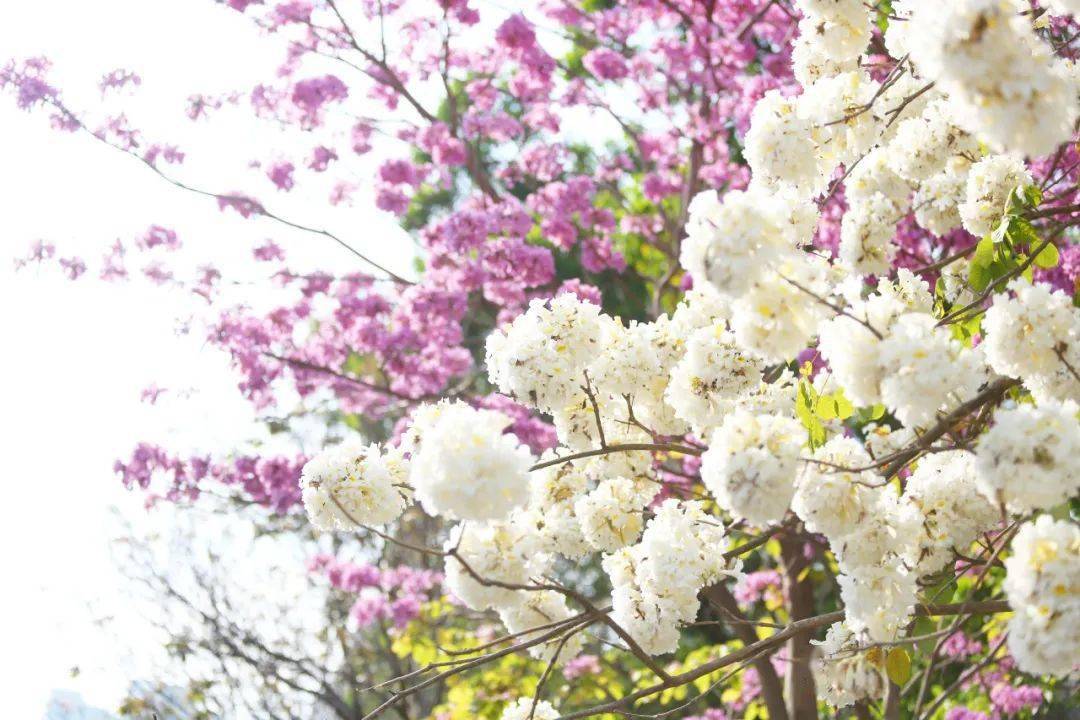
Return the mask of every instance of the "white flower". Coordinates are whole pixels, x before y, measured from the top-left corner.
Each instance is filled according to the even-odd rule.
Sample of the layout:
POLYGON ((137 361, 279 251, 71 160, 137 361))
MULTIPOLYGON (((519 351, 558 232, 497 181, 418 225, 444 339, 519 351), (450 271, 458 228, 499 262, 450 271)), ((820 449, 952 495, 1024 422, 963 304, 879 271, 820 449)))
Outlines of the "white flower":
POLYGON ((806 347, 817 331, 819 323, 833 313, 819 301, 829 294, 828 263, 816 255, 790 253, 784 259, 771 264, 772 270, 757 280, 733 305, 732 329, 738 344, 770 363, 785 362, 806 347))
POLYGON ((680 625, 693 621, 699 609, 698 590, 732 571, 723 557, 727 544, 723 528, 717 519, 706 514, 700 502, 679 502, 670 498, 659 506, 637 545, 623 548, 604 558, 602 565, 612 584, 612 618, 623 627, 646 652, 654 655, 672 652, 678 647, 680 625))
MULTIPOLYGON (((882 346, 884 342, 870 328, 883 336, 890 335, 898 318, 912 311, 923 314, 929 313, 932 301, 926 284, 907 270, 900 270, 896 284, 886 280, 878 281, 878 292, 864 300, 856 295, 848 300, 850 306, 847 315, 838 315, 820 325, 818 349, 829 363, 834 376, 853 403, 864 406, 873 405, 881 400, 881 386, 888 370, 882 360, 882 346)), ((903 346, 898 340, 894 344, 899 354, 894 360, 902 360, 903 346)))
POLYGON ((808 87, 798 101, 798 112, 812 122, 819 164, 828 175, 840 163, 854 163, 867 153, 879 139, 881 127, 877 116, 866 109, 874 98, 880 87, 865 73, 858 70, 820 79, 808 87))
POLYGON ((528 499, 529 471, 533 459, 528 449, 519 444, 515 436, 503 432, 512 423, 509 417, 495 411, 475 409, 459 401, 444 401, 422 408, 416 415, 410 434, 413 449, 410 478, 418 499, 428 513, 455 519, 482 520, 505 518, 513 508, 524 505, 528 499))
POLYGON ((760 275, 772 260, 805 240, 798 232, 806 227, 803 222, 794 227, 789 221, 791 205, 757 191, 729 191, 721 200, 715 191, 706 191, 697 195, 690 204, 686 238, 680 250, 680 264, 700 283, 710 283, 717 292, 734 297, 744 293, 760 275))
POLYGON ((906 484, 903 500, 917 507, 922 517, 917 536, 919 545, 918 574, 923 575, 939 570, 953 558, 953 550, 964 552, 979 535, 993 527, 1000 515, 978 490, 973 455, 962 451, 950 451, 928 455, 921 459, 906 484))
POLYGON ((532 577, 546 569, 549 558, 538 551, 537 539, 527 524, 511 522, 490 522, 486 523, 465 523, 455 526, 444 546, 447 551, 455 550, 465 564, 452 555, 445 559, 445 581, 447 589, 469 607, 475 610, 509 607, 520 603, 522 599, 518 589, 498 586, 490 583, 495 582, 510 585, 527 585, 532 577))
POLYGON ((1052 152, 1057 145, 1070 137, 1078 112, 1076 93, 1065 63, 1054 56, 1052 49, 1034 34, 1025 6, 1013 0, 953 0, 947 3, 913 2, 910 20, 896 24, 909 26, 902 31, 905 45, 919 71, 950 96, 957 108, 959 121, 964 127, 983 136, 998 148, 1024 155, 1039 156, 1052 152))
POLYGON ((938 236, 944 235, 960 226, 961 220, 959 205, 964 202, 971 162, 964 157, 956 156, 948 159, 943 170, 922 182, 916 192, 912 201, 915 211, 915 217, 918 224, 938 236))
POLYGON ((800 452, 805 439, 805 430, 792 418, 770 415, 757 415, 742 409, 737 409, 727 416, 721 426, 713 433, 709 449, 702 456, 701 477, 706 487, 717 500, 718 504, 737 518, 744 518, 755 525, 764 526, 782 520, 789 506, 794 490, 794 480, 800 452))
POLYGON ((915 441, 917 436, 912 429, 903 427, 894 430, 887 425, 882 425, 872 422, 863 427, 864 443, 867 450, 873 457, 878 458, 894 453, 915 441))
POLYGON ((882 371, 880 386, 883 401, 906 426, 927 426, 934 421, 938 413, 971 398, 986 379, 982 351, 978 348, 968 349, 952 337, 948 329, 937 327, 934 316, 920 313, 908 313, 898 318, 883 341, 878 345, 879 361, 882 371))
POLYGON ((409 490, 406 486, 407 464, 399 450, 388 449, 384 452, 376 445, 365 446, 359 439, 350 439, 336 446, 326 448, 306 463, 302 472, 300 482, 303 504, 311 522, 320 530, 354 529, 360 525, 383 525, 397 519, 404 511, 409 490))
POLYGON ((838 59, 831 56, 828 47, 817 41, 814 35, 800 35, 794 39, 792 46, 792 68, 794 76, 802 86, 806 87, 818 80, 858 69, 858 58, 854 57, 842 59, 838 59))
POLYGON ((796 482, 796 490, 792 502, 792 508, 803 521, 809 532, 820 533, 832 538, 838 538, 850 532, 871 511, 875 498, 873 485, 881 484, 882 478, 871 471, 861 469, 872 465, 873 461, 858 442, 851 438, 835 437, 814 452, 813 457, 817 462, 806 462, 796 482))
POLYGON ((1070 297, 1043 284, 1031 284, 1020 279, 1009 284, 1013 297, 1002 294, 995 295, 993 304, 987 311, 983 321, 985 340, 983 346, 988 362, 995 371, 1004 375, 1022 378, 1039 400, 1080 400, 1080 381, 1073 372, 1080 372, 1080 311, 1073 305, 1070 297))
POLYGON ((841 261, 858 273, 865 275, 883 275, 888 273, 897 248, 891 243, 897 226, 904 213, 896 204, 881 193, 876 193, 868 197, 862 197, 852 202, 841 223, 841 238, 838 252, 841 261))
POLYGON ((664 399, 674 410, 676 415, 697 428, 707 428, 717 425, 735 397, 758 384, 761 378, 760 362, 738 349, 732 334, 726 330, 722 323, 696 330, 688 341, 685 355, 672 370, 664 399))
POLYGON ((536 703, 534 712, 534 700, 530 698, 521 698, 505 708, 499 720, 537 720, 556 720, 561 715, 548 701, 540 701, 536 703))
POLYGON ((880 195, 891 201, 899 210, 908 207, 912 189, 910 184, 898 175, 889 167, 887 152, 882 148, 876 148, 871 151, 851 170, 844 183, 845 196, 849 203, 853 203, 880 195))
POLYGON ((1069 400, 1065 403, 1046 403, 1038 408, 1028 405, 999 410, 994 417, 994 425, 980 438, 976 450, 977 483, 981 492, 995 505, 1003 504, 1017 513, 1050 508, 1074 496, 1080 489, 1080 423, 1077 419, 1078 406, 1069 400))
POLYGON ((912 183, 920 183, 941 172, 950 158, 962 155, 975 157, 979 154, 977 141, 968 133, 957 127, 954 121, 955 113, 947 99, 942 98, 932 101, 919 116, 911 117, 899 122, 895 136, 886 148, 888 164, 897 175, 912 183))
POLYGON ((604 316, 598 356, 588 365, 589 380, 598 392, 616 395, 637 394, 661 373, 660 360, 651 342, 651 325, 634 323, 627 327, 617 320, 604 316))
POLYGON ((816 152, 814 122, 798 113, 798 100, 784 97, 779 90, 771 90, 758 101, 751 115, 750 126, 744 141, 744 154, 757 182, 764 183, 772 188, 783 187, 803 190, 806 196, 814 195, 825 188, 831 168, 819 160, 816 152))
POLYGON ((869 568, 914 565, 917 559, 917 536, 922 517, 915 505, 899 502, 895 491, 890 485, 872 490, 871 501, 867 506, 864 518, 839 537, 829 536, 830 545, 843 572, 858 577, 869 568))
POLYGON ((1009 624, 1009 647, 1022 670, 1034 674, 1070 675, 1076 668, 1077 658, 1080 654, 1080 530, 1075 523, 1043 516, 1022 526, 1012 543, 1013 555, 1005 560, 1006 577, 1003 586, 1014 614, 1009 624))
POLYGON ((992 231, 1001 219, 1006 207, 1006 202, 1011 191, 1016 188, 1032 184, 1032 178, 1021 160, 1012 155, 992 155, 972 165, 967 176, 965 195, 965 202, 959 206, 959 212, 965 229, 974 235, 980 237, 992 231))
POLYGON ((893 640, 903 631, 909 620, 915 604, 917 591, 916 576, 895 564, 860 568, 855 575, 841 574, 838 578, 848 626, 855 632, 866 632, 871 639, 878 642, 888 642, 893 640))
POLYGON ((858 9, 857 14, 845 13, 831 13, 827 15, 809 14, 799 22, 799 34, 818 47, 824 55, 839 60, 857 58, 865 49, 870 38, 871 30, 868 14, 865 7, 858 9))
POLYGON ((583 370, 596 356, 602 334, 597 305, 579 300, 575 295, 567 293, 546 302, 537 298, 531 302, 528 311, 517 317, 506 329, 493 331, 486 340, 486 363, 490 380, 502 392, 546 412, 552 412, 568 403, 584 383, 583 370))
POLYGON ((857 652, 861 644, 858 638, 844 622, 837 622, 828 628, 825 641, 810 641, 820 647, 822 657, 813 664, 818 686, 822 688, 825 701, 837 708, 847 707, 862 699, 876 700, 884 696, 887 682, 882 664, 875 665, 870 662, 865 652, 857 652))
POLYGON ((595 549, 611 552, 627 545, 636 540, 643 526, 642 511, 659 489, 658 485, 649 486, 621 477, 604 479, 595 490, 581 497, 575 502, 574 511, 580 523, 584 538, 595 549))
MULTIPOLYGON (((522 602, 499 609, 499 616, 508 633, 514 636, 513 643, 526 642, 550 632, 556 628, 546 626, 572 618, 573 614, 568 607, 564 596, 557 592, 549 590, 541 591, 521 591, 522 602), (525 632, 536 628, 545 628, 531 633, 525 632)), ((558 650, 558 661, 564 661, 579 655, 582 645, 582 635, 576 632, 560 649, 562 635, 556 635, 551 639, 528 648, 529 655, 550 663, 558 650)))

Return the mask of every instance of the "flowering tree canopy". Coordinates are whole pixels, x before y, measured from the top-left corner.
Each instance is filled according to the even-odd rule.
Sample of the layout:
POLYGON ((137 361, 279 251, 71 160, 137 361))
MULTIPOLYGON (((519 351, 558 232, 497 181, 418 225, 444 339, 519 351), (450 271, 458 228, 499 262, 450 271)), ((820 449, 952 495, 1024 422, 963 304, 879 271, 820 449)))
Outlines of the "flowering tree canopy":
MULTIPOLYGON (((517 13, 460 0, 228 0, 223 4, 288 42, 288 55, 263 84, 223 96, 192 95, 186 114, 196 123, 231 105, 300 132, 305 142, 254 159, 250 188, 222 188, 184 173, 187 148, 147 137, 119 111, 73 108, 50 82, 44 58, 9 62, 0 79, 21 107, 46 113, 59 131, 82 133, 146 164, 149 172, 255 222, 305 233, 348 250, 353 263, 316 273, 291 270, 285 249, 271 240, 252 249, 286 298, 271 310, 224 304, 216 267, 182 278, 164 261, 181 240, 162 225, 106 254, 100 276, 118 282, 140 256, 150 280, 191 288, 213 308, 209 340, 229 354, 244 395, 262 411, 300 400, 288 417, 329 417, 330 440, 317 455, 188 457, 145 443, 115 466, 126 485, 189 504, 211 487, 266 509, 257 522, 306 538, 332 533, 337 550, 367 557, 364 564, 318 554, 311 570, 351 596, 348 633, 383 632, 388 658, 368 668, 328 653, 320 669, 352 688, 331 702, 297 678, 312 703, 343 718, 412 717, 565 720, 590 717, 814 718, 838 708, 862 718, 1001 718, 1072 706, 1080 660, 1080 290, 1077 23, 1075 0, 881 0, 696 0, 545 2, 517 13), (379 154, 373 196, 417 241, 416 273, 392 273, 347 236, 289 218, 273 200, 305 183, 325 187, 329 204, 344 204, 358 187, 350 167, 364 153, 379 154)), ((23 262, 55 260, 74 279, 89 265, 40 242, 23 262)), ((102 91, 139 85, 132 71, 105 74, 102 91)))

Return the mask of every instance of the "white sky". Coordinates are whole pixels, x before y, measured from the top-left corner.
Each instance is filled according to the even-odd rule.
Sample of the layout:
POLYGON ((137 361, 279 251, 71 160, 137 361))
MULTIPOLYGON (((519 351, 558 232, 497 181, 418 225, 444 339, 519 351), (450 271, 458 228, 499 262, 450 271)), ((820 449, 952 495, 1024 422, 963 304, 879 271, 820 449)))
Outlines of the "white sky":
MULTIPOLYGON (((251 436, 253 413, 239 397, 224 359, 194 336, 177 336, 175 320, 199 308, 189 297, 140 283, 108 285, 89 277, 71 284, 54 269, 13 270, 12 260, 38 238, 57 243, 60 255, 83 255, 93 264, 115 237, 130 240, 152 222, 175 228, 185 244, 184 257, 195 263, 209 258, 225 270, 247 268, 251 242, 273 234, 296 259, 351 270, 357 261, 321 239, 277 233, 272 227, 220 214, 210 201, 187 196, 154 178, 145 168, 84 138, 51 132, 44 116, 18 112, 6 95, 0 101, 0 302, 6 341, 0 351, 0 444, 5 450, 8 512, 0 527, 6 583, 0 626, 6 647, 0 658, 7 717, 39 717, 52 688, 75 688, 94 704, 111 707, 155 642, 139 632, 109 555, 108 538, 118 532, 112 507, 144 526, 169 524, 169 510, 145 514, 138 495, 124 492, 110 469, 115 458, 125 456, 138 439, 156 440, 171 447, 223 452, 251 436), (118 647, 89 622, 100 614, 116 616, 125 642, 118 647), (140 403, 140 390, 153 382, 170 390, 156 408, 140 403), (83 671, 77 679, 67 675, 74 664, 83 671)), ((100 73, 127 66, 143 76, 139 122, 162 129, 162 139, 185 138, 192 174, 220 191, 244 186, 228 180, 235 167, 221 158, 248 159, 268 138, 250 129, 214 123, 193 129, 181 112, 188 93, 248 87, 280 58, 278 50, 237 13, 205 0, 46 0, 6 4, 0 31, 0 60, 43 53, 54 59, 56 80, 74 106, 94 106, 100 73)), ((360 196, 354 207, 325 216, 323 202, 309 204, 322 214, 311 222, 334 227, 364 251, 398 269, 407 268, 408 242, 394 224, 360 196)), ((291 216, 305 218, 304 196, 285 206, 291 216)))

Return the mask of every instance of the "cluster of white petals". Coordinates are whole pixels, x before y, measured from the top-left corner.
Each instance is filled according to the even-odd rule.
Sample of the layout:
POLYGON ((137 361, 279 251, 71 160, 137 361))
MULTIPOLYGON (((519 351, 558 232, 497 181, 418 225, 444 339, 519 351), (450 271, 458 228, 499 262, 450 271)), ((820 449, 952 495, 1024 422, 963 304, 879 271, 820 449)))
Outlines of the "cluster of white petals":
POLYGON ((921 459, 907 481, 902 501, 915 505, 922 518, 917 533, 918 542, 917 575, 923 575, 940 570, 954 557, 953 551, 964 552, 980 534, 991 529, 1000 518, 999 511, 979 492, 973 454, 961 451, 950 451, 928 455, 921 459))
POLYGON ((529 654, 548 663, 557 656, 561 660, 572 658, 579 654, 582 646, 582 637, 580 633, 571 635, 564 643, 560 634, 552 633, 559 628, 554 625, 568 620, 574 616, 566 602, 565 596, 549 589, 535 592, 524 592, 524 602, 505 606, 499 609, 499 617, 509 633, 515 636, 513 642, 528 642, 551 633, 553 638, 529 647, 529 654))
POLYGON ((1012 297, 1002 293, 996 296, 983 321, 986 338, 982 346, 989 364, 997 373, 1022 379, 1038 400, 1072 400, 1080 402, 1080 311, 1074 304, 1071 298, 1061 291, 1053 291, 1045 285, 1016 280, 1009 285, 1012 297))
POLYGON ((1004 506, 1017 513, 1054 507, 1080 492, 1080 423, 1077 404, 1068 400, 1064 403, 1047 402, 1037 407, 1027 404, 996 412, 994 425, 980 438, 976 451, 977 484, 980 490, 996 506, 1004 506))
POLYGON ((794 493, 794 481, 800 455, 805 439, 805 430, 792 418, 766 414, 756 415, 744 409, 737 409, 729 414, 712 436, 709 449, 702 457, 701 475, 703 483, 716 499, 720 506, 737 518, 743 518, 756 525, 763 526, 781 521, 787 511, 794 493))
POLYGON ((1013 555, 1005 560, 1006 577, 1004 587, 1013 615, 1009 623, 1008 645, 1020 668, 1029 673, 1065 676, 1075 672, 1080 654, 1080 528, 1074 523, 1042 515, 1034 521, 1025 524, 1017 533, 1012 543, 1013 555))
POLYGON ((519 605, 531 592, 515 586, 528 586, 532 577, 545 571, 550 558, 537 550, 534 534, 525 525, 507 521, 483 523, 463 523, 454 527, 443 549, 454 552, 445 562, 445 583, 447 588, 468 607, 478 610, 491 608, 502 609, 519 605))
POLYGON ((694 621, 699 608, 698 591, 733 571, 723 556, 727 546, 724 529, 717 519, 706 514, 700 502, 681 502, 669 498, 657 508, 639 543, 604 557, 603 566, 612 583, 612 616, 647 653, 655 655, 673 652, 678 647, 681 625, 694 621))
POLYGON ((408 464, 400 451, 392 449, 382 450, 376 445, 369 446, 354 438, 335 446, 328 447, 309 460, 303 468, 300 483, 304 507, 313 525, 322 530, 329 531, 337 529, 350 530, 362 525, 383 525, 397 519, 405 509, 409 490, 407 486, 408 464))
POLYGON ((520 698, 506 707, 499 720, 556 720, 561 715, 548 701, 537 701, 532 698, 520 698))
POLYGON ((576 295, 565 293, 547 302, 538 299, 531 302, 528 311, 517 317, 505 330, 497 330, 489 335, 486 342, 486 362, 489 378, 503 393, 550 412, 569 404, 582 383, 582 371, 594 357, 601 334, 598 306, 578 299, 576 295))
POLYGON ((859 637, 842 621, 829 626, 825 640, 813 643, 819 646, 821 655, 814 665, 816 679, 823 692, 825 701, 838 708, 845 707, 864 699, 877 699, 883 696, 888 683, 883 668, 870 662, 866 653, 859 651, 860 645, 859 637))
POLYGON ((417 498, 428 513, 449 518, 480 521, 505 518, 513 508, 524 505, 528 499, 529 471, 534 459, 527 447, 520 445, 515 436, 504 432, 511 423, 510 418, 499 412, 474 408, 460 401, 444 401, 437 404, 422 406, 415 414, 408 441, 411 452, 410 479, 417 498))
POLYGON ((1038 38, 1032 26, 1029 4, 1014 0, 952 0, 946 4, 934 0, 904 0, 893 4, 894 12, 906 19, 890 23, 887 44, 896 26, 902 26, 900 44, 905 47, 920 74, 949 94, 962 127, 981 136, 998 149, 1033 156, 1045 155, 1071 136, 1080 108, 1066 62, 1054 56, 1050 45, 1038 38))

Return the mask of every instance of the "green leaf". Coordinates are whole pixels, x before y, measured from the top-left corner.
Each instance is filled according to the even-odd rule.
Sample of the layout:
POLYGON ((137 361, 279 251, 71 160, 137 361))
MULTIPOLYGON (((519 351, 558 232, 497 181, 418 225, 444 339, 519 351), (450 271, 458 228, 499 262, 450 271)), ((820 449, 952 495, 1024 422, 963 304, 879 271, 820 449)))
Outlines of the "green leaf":
POLYGON ((977 264, 973 262, 970 267, 969 271, 968 282, 975 292, 982 292, 989 284, 993 278, 989 265, 977 264))
POLYGON ((977 265, 985 267, 990 265, 993 261, 994 257, 994 242, 991 235, 988 234, 979 241, 972 259, 972 265, 977 265))
POLYGON ((903 686, 911 678, 911 660, 904 648, 894 647, 889 652, 885 660, 886 673, 891 681, 898 686, 903 686))
POLYGON ((835 419, 838 415, 835 400, 830 396, 823 396, 816 404, 815 409, 815 413, 820 419, 827 420, 835 419))
POLYGON ((1033 245, 1039 243, 1039 238, 1035 229, 1027 219, 1020 217, 1012 216, 1009 221, 1008 232, 1009 240, 1015 245, 1033 245))
POLYGON ((1046 269, 1056 267, 1060 259, 1060 255, 1056 246, 1052 243, 1048 243, 1034 258, 1034 265, 1046 269))
POLYGON ((847 399, 842 390, 834 394, 836 405, 837 415, 841 420, 845 420, 853 415, 855 409, 851 402, 847 399))

